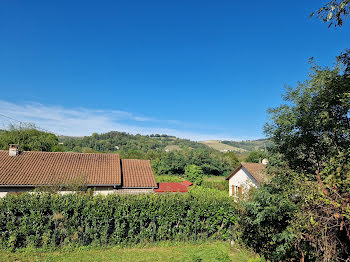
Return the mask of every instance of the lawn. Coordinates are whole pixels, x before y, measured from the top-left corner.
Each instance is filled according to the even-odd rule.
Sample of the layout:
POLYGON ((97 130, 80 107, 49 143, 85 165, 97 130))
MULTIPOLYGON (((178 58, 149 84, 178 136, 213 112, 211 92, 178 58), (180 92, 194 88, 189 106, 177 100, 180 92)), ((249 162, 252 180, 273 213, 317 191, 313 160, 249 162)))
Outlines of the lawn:
POLYGON ((191 243, 176 243, 168 242, 158 243, 152 246, 128 248, 119 248, 97 249, 70 251, 56 251, 52 252, 24 251, 10 252, 0 251, 0 261, 59 261, 61 262, 68 261, 126 261, 124 262, 137 261, 160 261, 164 262, 169 261, 228 261, 235 261, 240 262, 249 261, 254 257, 253 254, 241 248, 236 247, 232 247, 229 243, 216 241, 217 242, 191 243))

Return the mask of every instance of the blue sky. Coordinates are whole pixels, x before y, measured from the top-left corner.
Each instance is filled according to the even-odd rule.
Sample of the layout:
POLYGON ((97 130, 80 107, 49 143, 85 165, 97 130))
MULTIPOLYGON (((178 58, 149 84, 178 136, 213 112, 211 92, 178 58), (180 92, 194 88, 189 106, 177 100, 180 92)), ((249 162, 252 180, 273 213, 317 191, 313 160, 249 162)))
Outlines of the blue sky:
MULTIPOLYGON (((267 119, 266 108, 280 105, 284 84, 292 86, 306 79, 308 71, 308 57, 314 57, 322 65, 332 65, 335 56, 345 48, 349 48, 350 38, 350 21, 340 28, 329 28, 319 20, 309 18, 309 14, 326 1, 274 1, 180 1, 116 1, 26 1, 4 0, 0 5, 0 112, 21 121, 33 122, 43 128, 59 134, 72 135, 88 135, 94 132, 103 132, 114 130, 145 134, 156 133, 166 133, 195 140, 216 139, 252 139, 264 137, 262 130, 267 119)), ((10 123, 0 116, 0 128, 10 123)))

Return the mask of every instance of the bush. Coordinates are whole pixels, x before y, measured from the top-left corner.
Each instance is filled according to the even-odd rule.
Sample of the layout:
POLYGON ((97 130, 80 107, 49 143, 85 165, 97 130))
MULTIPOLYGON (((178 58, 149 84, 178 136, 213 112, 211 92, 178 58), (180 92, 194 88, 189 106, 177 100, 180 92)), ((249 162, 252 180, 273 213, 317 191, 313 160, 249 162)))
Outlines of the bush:
POLYGON ((153 219, 155 222, 155 240, 176 240, 181 241, 194 240, 195 222, 197 216, 197 237, 204 239, 219 239, 224 240, 231 237, 230 225, 235 223, 237 219, 234 202, 225 193, 197 188, 186 194, 158 194, 136 195, 120 195, 94 196, 77 194, 65 195, 56 195, 44 193, 9 195, 4 198, 0 199, 0 245, 6 249, 12 249, 30 247, 85 246, 120 245, 142 243, 152 241, 153 219))
POLYGON ((203 178, 204 174, 202 168, 196 165, 187 165, 185 168, 185 175, 188 180, 197 185, 201 185, 203 181, 203 178))

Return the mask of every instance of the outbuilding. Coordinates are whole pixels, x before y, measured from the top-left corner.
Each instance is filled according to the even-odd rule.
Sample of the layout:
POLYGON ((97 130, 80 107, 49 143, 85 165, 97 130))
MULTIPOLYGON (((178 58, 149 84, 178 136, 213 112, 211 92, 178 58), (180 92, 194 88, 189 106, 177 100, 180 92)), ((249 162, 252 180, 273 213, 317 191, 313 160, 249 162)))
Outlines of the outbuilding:
POLYGON ((259 163, 246 163, 242 162, 225 180, 229 180, 229 196, 239 197, 247 193, 252 187, 256 188, 261 186, 261 185, 267 178, 267 177, 264 171, 266 165, 259 163))

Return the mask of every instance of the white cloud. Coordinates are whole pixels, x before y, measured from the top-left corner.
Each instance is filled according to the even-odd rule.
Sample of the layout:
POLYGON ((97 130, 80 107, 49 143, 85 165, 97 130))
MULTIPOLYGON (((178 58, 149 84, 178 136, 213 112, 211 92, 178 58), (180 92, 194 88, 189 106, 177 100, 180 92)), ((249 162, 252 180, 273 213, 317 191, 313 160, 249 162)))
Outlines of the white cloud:
MULTIPOLYGON (((136 115, 132 113, 118 110, 97 110, 82 108, 65 108, 61 106, 49 106, 38 103, 28 103, 16 104, 9 102, 0 100, 0 113, 23 122, 31 122, 44 129, 55 133, 61 135, 79 136, 90 135, 95 132, 102 133, 112 131, 119 131, 134 134, 166 134, 197 141, 213 139, 230 140, 243 140, 241 139, 235 139, 227 135, 210 132, 200 133, 189 129, 190 124, 183 123, 175 120, 160 120, 149 117, 136 115), (167 127, 171 124, 172 128, 167 127), (174 125, 179 127, 173 127, 174 125)), ((0 121, 3 127, 12 121, 0 116, 0 121)), ((244 138, 248 140, 253 138, 244 138)))

